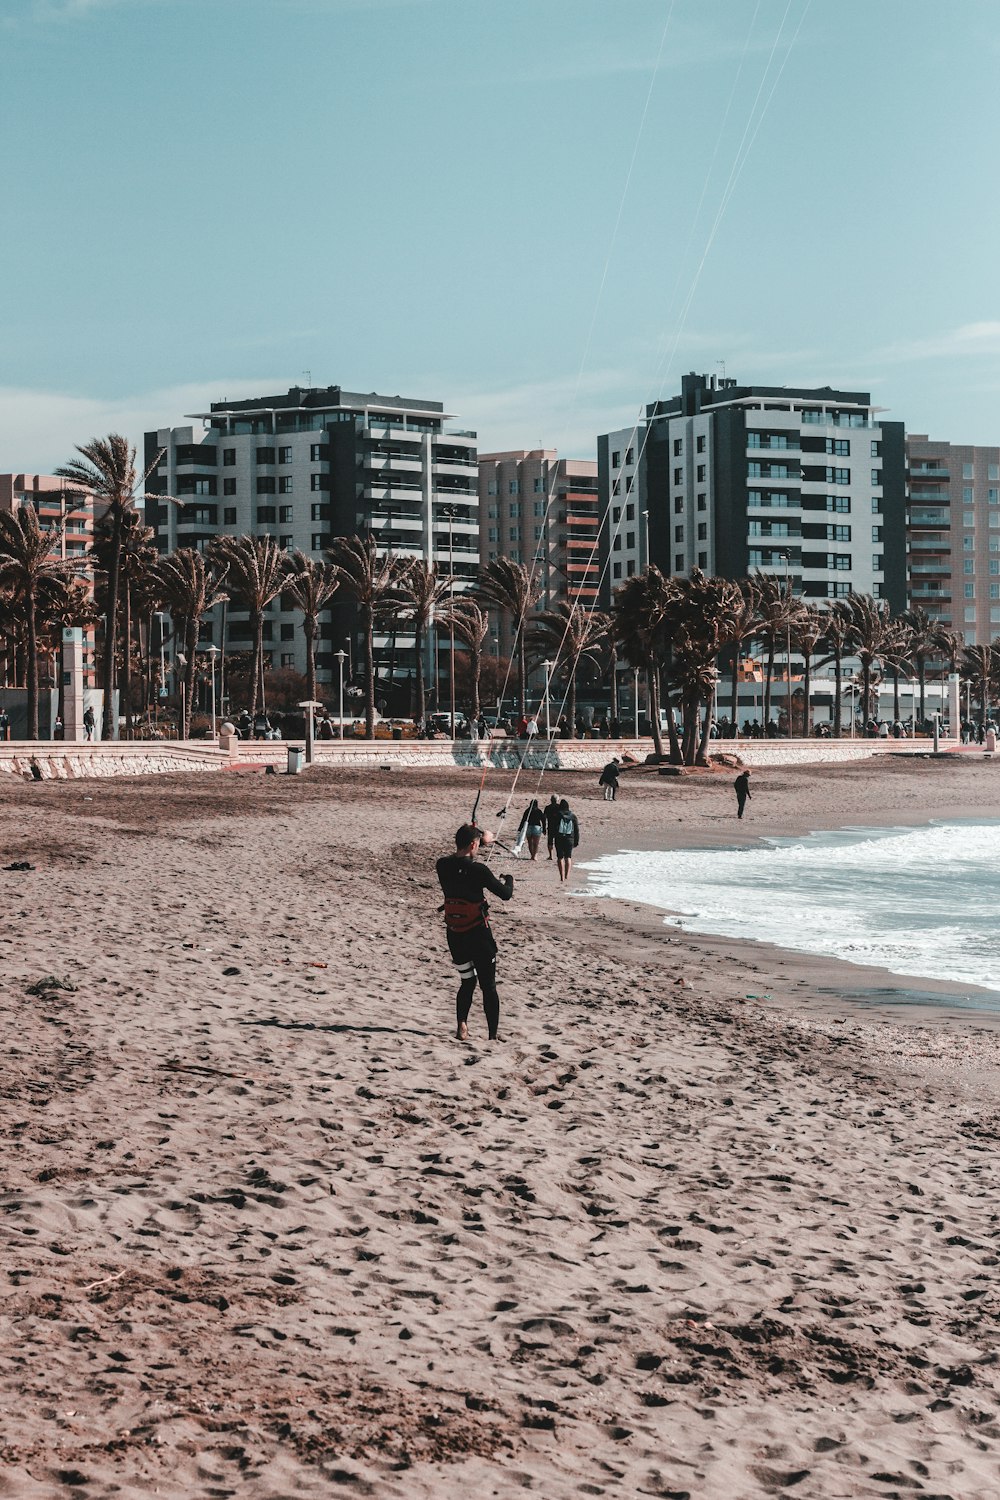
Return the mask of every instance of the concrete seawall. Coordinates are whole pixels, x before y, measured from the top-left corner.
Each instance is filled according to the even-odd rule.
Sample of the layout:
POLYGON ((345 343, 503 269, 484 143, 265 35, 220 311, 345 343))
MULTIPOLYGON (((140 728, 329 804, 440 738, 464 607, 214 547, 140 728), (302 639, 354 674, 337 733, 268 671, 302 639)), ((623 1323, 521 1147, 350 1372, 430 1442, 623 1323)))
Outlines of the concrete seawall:
MULTIPOLYGON (((0 773, 31 777, 33 762, 45 780, 232 770, 271 765, 282 771, 287 765, 289 742, 245 741, 223 750, 206 741, 182 742, 119 742, 71 744, 60 742, 8 742, 0 745, 0 773)), ((516 741, 483 742, 349 740, 317 742, 314 757, 316 765, 354 769, 388 766, 394 769, 463 767, 474 771, 485 766, 514 770, 522 761, 529 770, 598 770, 614 755, 643 761, 653 748, 649 740, 595 741, 553 741, 549 748, 536 744, 527 750, 516 741)), ((852 762, 890 753, 928 754, 933 750, 931 741, 850 740, 736 741, 713 742, 712 754, 735 754, 752 767, 852 762)), ((956 741, 941 741, 942 752, 959 749, 956 741)), ((968 747, 965 754, 983 753, 978 747, 968 747)))

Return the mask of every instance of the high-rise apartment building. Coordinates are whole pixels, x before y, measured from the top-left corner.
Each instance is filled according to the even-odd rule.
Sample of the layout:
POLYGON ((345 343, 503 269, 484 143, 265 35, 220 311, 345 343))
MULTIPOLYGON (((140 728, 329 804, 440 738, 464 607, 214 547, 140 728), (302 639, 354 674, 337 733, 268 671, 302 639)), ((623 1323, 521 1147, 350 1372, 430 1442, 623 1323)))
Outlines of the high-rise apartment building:
MULTIPOLYGON (((84 560, 93 543, 94 527, 94 504, 89 495, 69 487, 66 481, 56 476, 18 473, 0 473, 0 511, 9 512, 28 505, 36 511, 41 527, 59 537, 52 553, 72 566, 73 572, 92 587, 94 574, 84 560)), ((96 686, 95 633, 92 627, 84 631, 84 686, 96 686)))
MULTIPOLYGON (((147 490, 179 498, 182 506, 149 501, 146 515, 162 551, 190 545, 202 549, 219 535, 272 535, 282 547, 320 556, 335 537, 371 531, 381 547, 428 562, 466 582, 475 575, 479 558, 476 433, 449 429, 442 403, 331 388, 293 388, 283 395, 211 403, 209 411, 193 415, 203 424, 146 433, 146 465, 163 452, 147 490)), ((338 594, 321 621, 317 666, 320 681, 332 681, 335 652, 346 644, 355 661, 358 642, 354 608, 338 594)), ((301 616, 277 599, 264 626, 269 665, 305 669, 301 616)), ((375 637, 376 659, 384 670, 389 659, 405 668, 414 640, 405 628, 375 637)), ((228 645, 237 650, 249 646, 249 625, 245 612, 229 608, 228 645)), ((204 635, 219 640, 220 621, 209 622, 204 635)))
POLYGON ((598 462, 600 510, 604 523, 602 537, 602 600, 609 605, 614 589, 625 579, 643 571, 648 562, 648 538, 644 451, 645 423, 598 436, 598 462))
POLYGON ((907 532, 910 599, 944 627, 963 633, 967 644, 987 644, 1000 634, 1000 448, 939 442, 921 434, 908 434, 906 444, 908 461, 909 503, 907 532))
MULTIPOLYGON (((480 558, 483 565, 501 556, 532 568, 541 591, 539 608, 551 607, 561 600, 570 600, 591 608, 598 602, 600 581, 598 473, 594 461, 559 458, 555 450, 535 449, 483 454, 479 458, 480 558)), ((509 654, 512 644, 509 621, 496 621, 492 645, 501 654, 509 654)))
MULTIPOLYGON (((694 566, 724 577, 740 578, 758 570, 788 577, 796 594, 819 601, 842 597, 853 591, 886 599, 894 609, 906 604, 904 424, 882 421, 867 392, 741 385, 735 380, 690 374, 683 377, 680 395, 647 407, 647 432, 635 435, 636 489, 644 497, 650 559, 668 574, 687 574, 694 566)), ((613 558, 613 443, 601 438, 602 486, 607 494, 603 518, 605 555, 613 558)))

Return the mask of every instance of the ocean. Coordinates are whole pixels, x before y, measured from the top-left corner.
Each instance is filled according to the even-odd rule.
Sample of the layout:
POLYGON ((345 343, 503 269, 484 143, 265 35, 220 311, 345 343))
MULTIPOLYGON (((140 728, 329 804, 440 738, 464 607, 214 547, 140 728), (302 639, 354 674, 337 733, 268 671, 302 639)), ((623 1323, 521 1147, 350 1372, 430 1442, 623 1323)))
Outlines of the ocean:
MULTIPOLYGON (((585 863, 592 893, 640 902, 665 910, 665 922, 682 930, 764 941, 789 949, 885 968, 896 974, 951 981, 996 991, 996 1008, 1000 1008, 1000 822, 939 822, 923 827, 848 828, 796 838, 767 839, 746 848, 668 851, 625 851, 585 863)), ((976 1004, 993 1009, 988 996, 979 996, 976 1004)))

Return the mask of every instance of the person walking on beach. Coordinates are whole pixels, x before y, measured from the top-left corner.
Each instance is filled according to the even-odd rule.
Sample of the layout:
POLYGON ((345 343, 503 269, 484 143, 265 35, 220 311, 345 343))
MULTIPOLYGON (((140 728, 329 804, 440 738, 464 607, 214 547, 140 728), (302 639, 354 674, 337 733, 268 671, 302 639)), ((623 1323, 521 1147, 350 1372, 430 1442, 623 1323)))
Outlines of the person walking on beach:
POLYGON ((500 1003, 496 985, 497 946, 488 919, 489 908, 484 894, 487 890, 505 902, 512 897, 513 875, 494 876, 487 865, 475 861, 483 834, 474 824, 464 824, 455 834, 456 853, 437 860, 436 870, 444 896, 444 912, 449 950, 459 973, 460 983, 456 1001, 457 1040, 468 1039, 468 1020, 477 979, 480 985, 490 1041, 498 1041, 500 1003))
POLYGON ((566 799, 562 799, 559 804, 559 819, 557 825, 555 839, 556 854, 560 883, 568 881, 572 863, 573 853, 579 842, 579 822, 572 812, 566 799))
POLYGON ((83 717, 83 724, 85 732, 85 738, 88 742, 94 740, 96 725, 96 721, 94 711, 92 707, 88 707, 85 711, 83 717))
MULTIPOLYGON (((544 814, 537 800, 532 799, 521 818, 518 830, 518 834, 524 831, 526 841, 531 861, 535 862, 544 828, 544 814)), ((518 840, 515 840, 515 850, 517 845, 518 840)))
POLYGON ((604 791, 604 801, 616 801, 619 785, 619 773, 620 763, 618 757, 613 757, 611 761, 603 768, 599 782, 604 791))
POLYGON ((750 772, 748 767, 735 779, 734 786, 736 792, 738 811, 737 815, 739 819, 743 819, 746 802, 751 799, 750 786, 750 772))
POLYGON ((555 840, 560 814, 559 803, 554 793, 544 810, 543 817, 547 840, 548 859, 552 860, 554 856, 555 840))

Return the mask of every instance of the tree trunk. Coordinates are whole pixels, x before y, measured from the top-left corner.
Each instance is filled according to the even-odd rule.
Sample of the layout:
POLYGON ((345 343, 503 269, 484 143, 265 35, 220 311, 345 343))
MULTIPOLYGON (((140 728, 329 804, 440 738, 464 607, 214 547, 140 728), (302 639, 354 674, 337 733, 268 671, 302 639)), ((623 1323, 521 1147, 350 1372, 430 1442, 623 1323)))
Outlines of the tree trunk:
POLYGON ((704 708, 704 719, 695 763, 703 766, 708 764, 708 749, 711 737, 711 729, 713 718, 713 712, 714 694, 706 702, 704 708))
POLYGON ((37 617, 36 602, 33 587, 26 590, 24 602, 27 643, 26 648, 27 730, 29 740, 35 741, 39 740, 39 688, 37 654, 37 617))
POLYGON ((115 660, 119 585, 122 545, 123 513, 118 508, 114 513, 111 555, 108 572, 108 591, 105 627, 103 670, 103 721, 102 738, 109 740, 117 737, 117 721, 114 713, 113 698, 115 679, 115 660))
POLYGON ((251 720, 257 715, 259 683, 262 675, 263 640, 263 616, 261 612, 251 611, 251 622, 254 638, 253 658, 251 680, 249 713, 251 720))
POLYGON ((803 735, 807 740, 810 736, 812 727, 811 718, 811 654, 807 650, 804 654, 803 687, 804 692, 803 709, 803 735))
POLYGON ((374 611, 371 605, 364 605, 361 609, 361 617, 364 636, 364 645, 366 676, 366 738, 372 741, 375 737, 375 696, 373 635, 374 631, 374 611))
POLYGON ((771 709, 771 695, 775 650, 775 645, 773 637, 768 644, 763 713, 763 726, 765 730, 770 721, 771 709))
POLYGON ((835 667, 834 723, 833 728, 833 737, 839 739, 842 734, 842 655, 839 650, 834 653, 835 667))
POLYGON ((571 738, 576 738, 576 709, 577 705, 576 676, 575 671, 571 671, 568 689, 568 719, 571 738))
MULTIPOLYGON (((518 629, 518 677, 519 713, 521 718, 526 717, 526 671, 524 629, 524 622, 523 617, 518 629)), ((575 725, 571 724, 571 730, 575 730, 575 725)))
POLYGON ((133 723, 131 701, 131 636, 132 632, 131 611, 131 592, 129 576, 125 575, 123 590, 123 635, 122 694, 126 736, 130 741, 133 737, 133 723))
POLYGON ((224 600, 221 607, 221 635, 219 664, 220 668, 219 685, 219 708, 221 716, 225 719, 225 675, 227 628, 227 601, 224 600))
POLYGON ((871 670, 871 662, 866 659, 862 659, 862 691, 863 713, 863 733, 867 734, 868 723, 870 716, 871 670))
POLYGON ((920 716, 920 724, 922 729, 925 722, 925 678, 926 664, 924 659, 921 655, 917 664, 919 688, 920 716))
MULTIPOLYGON (((307 614, 304 618, 303 626, 307 650, 307 699, 311 702, 315 702, 317 698, 316 667, 316 642, 318 623, 318 618, 312 617, 307 614)), ((314 710, 308 709, 306 714, 312 714, 314 710)))
POLYGON ((893 666, 892 670, 893 680, 893 711, 894 721, 898 722, 900 719, 900 690, 899 671, 897 666, 893 666))
POLYGON ((471 681, 470 704, 470 715, 473 720, 478 720, 480 713, 480 681, 482 658, 481 649, 475 646, 470 646, 470 669, 471 681))
POLYGON ((662 760, 663 754, 662 735, 660 725, 660 703, 659 680, 657 668, 653 667, 647 668, 647 691, 648 713, 655 754, 662 760))
POLYGON ((185 640, 187 653, 184 678, 185 688, 182 734, 181 738, 186 741, 190 738, 190 729, 192 714, 194 681, 195 677, 195 661, 200 621, 195 617, 186 622, 185 640))
POLYGON ((421 728, 423 728, 426 710, 426 699, 423 654, 424 636, 423 622, 418 614, 415 620, 414 640, 415 644, 416 670, 416 706, 415 717, 421 728))
POLYGON ((731 677, 731 712, 734 735, 738 736, 739 732, 738 705, 739 672, 739 665, 741 658, 740 648, 737 644, 734 649, 731 677))

